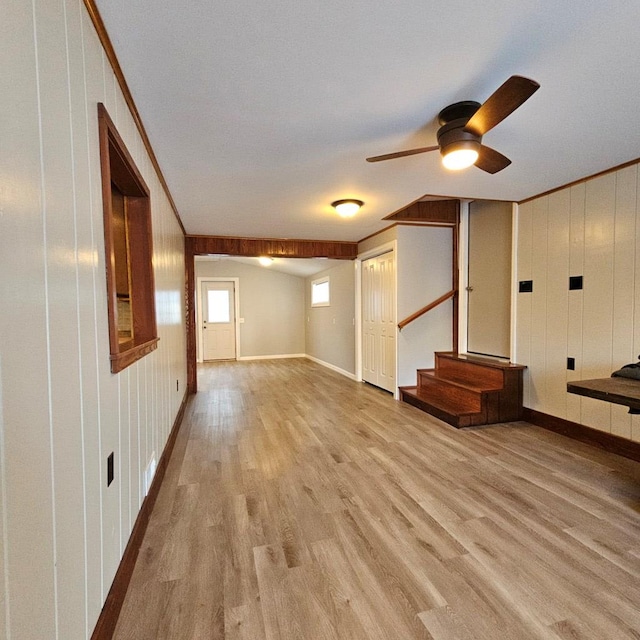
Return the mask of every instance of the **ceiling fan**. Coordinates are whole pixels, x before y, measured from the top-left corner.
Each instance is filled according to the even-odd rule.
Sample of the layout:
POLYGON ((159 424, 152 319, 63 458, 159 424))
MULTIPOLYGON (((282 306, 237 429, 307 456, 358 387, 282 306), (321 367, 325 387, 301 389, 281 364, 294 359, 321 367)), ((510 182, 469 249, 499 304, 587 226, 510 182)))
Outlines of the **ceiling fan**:
POLYGON ((457 102, 442 109, 438 115, 440 127, 437 133, 438 145, 396 152, 367 158, 367 162, 375 162, 439 150, 445 167, 454 170, 463 169, 473 164, 484 171, 493 174, 506 168, 512 161, 492 148, 482 144, 482 137, 524 103, 540 86, 536 81, 520 76, 514 75, 501 85, 483 104, 473 101, 457 102))

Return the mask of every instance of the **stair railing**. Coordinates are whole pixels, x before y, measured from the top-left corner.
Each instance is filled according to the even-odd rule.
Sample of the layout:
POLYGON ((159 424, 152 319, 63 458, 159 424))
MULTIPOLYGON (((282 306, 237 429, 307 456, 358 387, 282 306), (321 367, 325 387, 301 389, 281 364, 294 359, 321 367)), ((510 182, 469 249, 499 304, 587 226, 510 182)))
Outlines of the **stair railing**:
POLYGON ((457 295, 457 291, 453 289, 414 313, 397 323, 398 329, 401 330, 406 326, 426 313, 437 307, 441 304, 457 295))

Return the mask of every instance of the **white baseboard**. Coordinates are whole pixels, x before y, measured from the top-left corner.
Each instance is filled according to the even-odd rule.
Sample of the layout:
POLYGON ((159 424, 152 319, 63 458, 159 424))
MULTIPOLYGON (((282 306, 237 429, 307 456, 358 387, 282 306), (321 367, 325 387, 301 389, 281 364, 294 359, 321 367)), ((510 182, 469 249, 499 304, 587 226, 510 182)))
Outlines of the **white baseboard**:
POLYGON ((237 358, 238 361, 261 360, 270 359, 302 358, 307 357, 306 354, 279 354, 277 355, 271 355, 249 356, 242 356, 237 358))
POLYGON ((306 358, 318 364, 334 371, 354 381, 358 381, 356 375, 327 362, 321 360, 307 354, 280 354, 276 355, 245 356, 237 357, 237 361, 265 360, 272 359, 302 358, 306 358))
POLYGON ((307 354, 305 357, 320 365, 330 369, 354 381, 359 381, 355 374, 351 373, 332 364, 326 362, 314 357, 307 354))

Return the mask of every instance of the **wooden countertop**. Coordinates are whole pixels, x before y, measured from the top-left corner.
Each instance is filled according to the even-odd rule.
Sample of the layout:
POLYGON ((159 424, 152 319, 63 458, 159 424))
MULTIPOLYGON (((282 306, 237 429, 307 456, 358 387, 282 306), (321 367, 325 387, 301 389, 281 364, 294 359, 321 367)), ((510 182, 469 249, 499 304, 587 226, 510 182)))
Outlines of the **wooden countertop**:
POLYGON ((599 379, 580 380, 567 383, 567 392, 576 394, 626 406, 636 411, 640 411, 640 380, 618 377, 611 377, 599 379))

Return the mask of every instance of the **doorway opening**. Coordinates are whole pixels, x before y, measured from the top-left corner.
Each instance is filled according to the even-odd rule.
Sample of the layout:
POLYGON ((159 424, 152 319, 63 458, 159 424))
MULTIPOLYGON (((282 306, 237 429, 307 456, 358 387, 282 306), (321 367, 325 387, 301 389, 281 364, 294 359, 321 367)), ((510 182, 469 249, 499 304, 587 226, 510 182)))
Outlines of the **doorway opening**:
POLYGON ((478 200, 470 203, 468 213, 468 253, 466 297, 467 310, 466 353, 509 360, 511 355, 512 271, 512 246, 513 206, 511 202, 478 200))
POLYGON ((238 323, 239 278, 197 277, 197 314, 198 362, 207 362, 225 360, 235 360, 240 352, 238 323))

